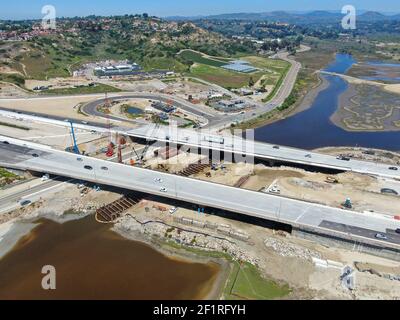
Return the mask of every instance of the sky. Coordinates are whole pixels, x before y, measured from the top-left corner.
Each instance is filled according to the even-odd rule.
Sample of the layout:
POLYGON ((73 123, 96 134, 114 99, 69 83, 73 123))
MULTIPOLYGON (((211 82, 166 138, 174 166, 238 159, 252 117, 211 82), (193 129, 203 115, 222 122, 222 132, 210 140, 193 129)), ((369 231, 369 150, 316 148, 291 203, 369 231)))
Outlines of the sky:
POLYGON ((142 13, 146 12, 152 15, 163 17, 168 16, 191 16, 227 13, 250 12, 266 12, 279 10, 294 11, 331 10, 340 11, 343 6, 350 4, 361 10, 369 10, 392 13, 395 12, 400 12, 400 0, 44 0, 13 0, 11 1, 1 0, 0 13, 0 19, 16 19, 39 18, 43 17, 41 10, 44 5, 53 5, 56 9, 57 17, 81 16, 85 16, 93 14, 100 15, 117 15, 142 13))

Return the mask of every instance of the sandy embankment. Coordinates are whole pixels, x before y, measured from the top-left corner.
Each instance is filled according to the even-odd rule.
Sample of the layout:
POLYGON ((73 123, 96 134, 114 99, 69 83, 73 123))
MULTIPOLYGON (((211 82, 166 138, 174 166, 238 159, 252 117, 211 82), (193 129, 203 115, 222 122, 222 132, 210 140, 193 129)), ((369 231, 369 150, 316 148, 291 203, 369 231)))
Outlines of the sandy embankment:
POLYGON ((93 81, 88 80, 85 78, 52 78, 48 80, 34 80, 28 79, 25 83, 25 87, 30 90, 32 90, 36 87, 45 86, 51 86, 52 89, 62 89, 73 88, 80 85, 86 86, 93 81))
MULTIPOLYGON (((34 112, 63 117, 69 117, 77 119, 88 120, 88 117, 83 115, 78 112, 77 106, 81 103, 88 102, 97 98, 96 96, 90 96, 86 97, 82 96, 76 97, 70 96, 72 97, 48 97, 28 99, 0 99, 0 106, 6 108, 22 111, 29 112, 34 112)), ((100 118, 95 120, 101 121, 100 118)), ((99 99, 103 96, 99 95, 99 99)))
POLYGON ((385 85, 384 88, 387 92, 388 91, 394 93, 400 94, 400 84, 389 84, 391 85, 385 85))
POLYGON ((36 225, 35 223, 18 221, 20 222, 12 221, 8 222, 0 225, 0 259, 6 255, 17 243, 20 239, 29 233, 36 225))
POLYGON ((292 116, 296 114, 304 111, 310 108, 312 105, 314 101, 321 91, 326 90, 329 86, 329 82, 326 78, 319 75, 319 83, 316 85, 309 91, 307 93, 302 99, 298 106, 294 107, 289 111, 285 114, 283 118, 279 117, 268 122, 265 124, 270 124, 292 116))

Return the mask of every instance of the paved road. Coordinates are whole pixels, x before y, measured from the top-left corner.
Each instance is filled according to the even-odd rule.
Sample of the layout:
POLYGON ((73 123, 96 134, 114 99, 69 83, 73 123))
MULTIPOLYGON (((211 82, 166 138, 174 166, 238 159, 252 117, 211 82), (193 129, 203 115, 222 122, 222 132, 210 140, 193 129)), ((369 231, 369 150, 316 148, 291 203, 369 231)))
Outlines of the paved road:
POLYGON ((52 180, 49 180, 40 184, 34 186, 16 193, 13 193, 6 196, 1 196, 0 199, 0 205, 3 205, 9 203, 16 202, 20 199, 26 196, 43 190, 51 187, 55 186, 64 182, 63 179, 56 179, 52 180))
MULTIPOLYGON (((276 58, 284 60, 290 63, 291 67, 276 94, 267 104, 258 103, 245 97, 241 97, 257 107, 254 110, 246 111, 239 115, 237 113, 233 114, 228 114, 222 113, 205 106, 199 105, 195 105, 181 98, 175 96, 158 93, 129 92, 111 93, 108 96, 111 101, 116 100, 135 98, 158 100, 165 102, 172 101, 175 106, 183 110, 196 116, 200 119, 201 126, 211 128, 216 131, 223 128, 229 127, 231 123, 238 121, 243 122, 255 118, 280 106, 290 94, 294 86, 301 64, 291 58, 287 52, 279 52, 276 56, 276 58)), ((91 94, 81 95, 69 95, 64 97, 73 98, 83 98, 92 97, 97 100, 88 103, 81 109, 86 113, 90 115, 105 118, 105 115, 97 110, 98 105, 104 103, 104 99, 102 94, 91 94)), ((0 98, 0 103, 3 101, 24 101, 32 99, 37 100, 49 100, 62 98, 64 96, 34 96, 27 98, 0 98)), ((237 95, 215 84, 209 83, 209 85, 222 92, 229 93, 232 97, 237 95)), ((123 119, 109 114, 108 118, 115 121, 120 121, 123 119)), ((25 114, 35 115, 36 114, 45 117, 49 117, 49 115, 30 112, 25 114)), ((141 123, 137 120, 124 119, 124 121, 135 123, 141 123)), ((105 127, 106 125, 90 121, 100 127, 105 127)), ((64 120, 62 117, 51 116, 53 119, 64 120)), ((77 124, 83 120, 69 119, 77 124)), ((302 46, 301 51, 309 50, 308 47, 302 46)), ((1 104, 0 109, 19 112, 8 108, 1 108, 1 104)))
MULTIPOLYGON (((340 223, 327 221, 323 221, 320 225, 322 227, 339 231, 344 233, 351 234, 355 234, 369 238, 374 238, 376 234, 376 231, 369 229, 362 228, 348 225, 340 223)), ((400 234, 396 233, 395 230, 390 229, 386 229, 384 233, 388 239, 385 241, 390 242, 396 244, 400 244, 400 234)))
MULTIPOLYGON (((21 118, 25 115, 30 115, 28 116, 44 118, 51 120, 64 121, 69 125, 67 121, 65 120, 69 120, 75 124, 81 124, 84 122, 91 125, 102 128, 108 128, 108 125, 106 124, 94 121, 85 121, 81 119, 61 117, 60 116, 50 115, 44 113, 36 112, 31 112, 16 110, 16 109, 0 107, 0 111, 5 111, 15 113, 15 118, 21 117, 21 118)), ((120 122, 122 120, 118 118, 117 118, 113 120, 115 120, 120 122)), ((102 117, 104 117, 104 114, 102 114, 102 117)))
MULTIPOLYGON (((230 126, 231 123, 238 121, 242 122, 255 118, 280 106, 291 93, 296 81, 298 73, 301 68, 301 64, 293 59, 287 52, 281 52, 276 54, 276 58, 286 61, 292 65, 275 96, 266 104, 259 103, 245 97, 240 97, 226 89, 215 84, 199 79, 197 80, 214 88, 219 91, 229 95, 246 101, 257 107, 252 110, 246 111, 240 114, 231 114, 218 112, 210 108, 199 105, 195 105, 183 99, 169 95, 146 93, 134 93, 124 94, 119 96, 109 97, 110 101, 118 100, 139 98, 155 100, 159 100, 165 102, 172 100, 175 106, 204 119, 202 127, 209 128, 216 130, 230 126)), ((104 103, 105 99, 100 99, 86 104, 82 109, 86 114, 101 117, 105 117, 103 113, 97 110, 97 106, 104 103)), ((109 119, 121 120, 121 118, 109 115, 109 119)), ((129 120, 127 122, 138 123, 138 120, 129 120)), ((301 51, 309 50, 309 47, 303 47, 301 51)))
POLYGON ((9 212, 18 208, 22 206, 18 203, 22 200, 28 200, 33 203, 39 200, 42 196, 47 195, 51 192, 55 192, 60 187, 66 183, 66 181, 70 182, 74 181, 63 177, 55 177, 52 179, 47 181, 41 182, 43 181, 35 182, 29 181, 19 185, 0 193, 0 214, 4 213, 9 212), (4 193, 6 195, 1 195, 4 193))
MULTIPOLYGON (((253 101, 252 105, 253 104, 258 106, 253 110, 246 111, 238 116, 239 115, 227 115, 222 119, 217 119, 210 123, 209 127, 215 129, 219 129, 229 127, 231 123, 235 123, 236 121, 243 122, 256 118, 261 115, 269 112, 273 110, 282 105, 282 104, 291 93, 294 87, 299 72, 301 68, 301 64, 295 60, 286 52, 280 52, 276 54, 276 58, 286 61, 291 64, 291 66, 288 72, 276 94, 270 101, 265 104, 257 103, 253 101)), ((302 46, 298 52, 302 52, 310 50, 310 47, 302 46)))
MULTIPOLYGON (((125 135, 157 141, 174 143, 191 147, 222 151, 241 155, 245 154, 250 157, 254 157, 259 159, 274 160, 292 163, 302 164, 320 168, 326 168, 367 174, 389 178, 395 178, 400 179, 400 168, 396 171, 389 169, 389 165, 385 164, 356 160, 345 161, 336 159, 336 157, 332 156, 289 147, 276 146, 269 144, 249 140, 245 140, 240 137, 234 136, 218 136, 206 131, 197 132, 197 131, 181 129, 173 130, 168 127, 149 125, 143 125, 136 128, 112 128, 112 131, 125 135), (224 139, 223 143, 211 143, 204 140, 205 136, 217 139, 224 139)), ((9 117, 21 117, 31 121, 46 122, 59 125, 70 126, 67 122, 51 119, 12 113, 7 111, 0 112, 0 114, 9 117)), ((103 126, 99 127, 78 123, 74 127, 84 130, 94 130, 100 132, 105 132, 109 130, 103 126)))
MULTIPOLYGON (((134 167, 88 157, 80 157, 84 161, 78 161, 76 155, 52 149, 48 147, 15 139, 7 138, 10 144, 0 143, 0 166, 34 170, 89 181, 100 184, 114 186, 189 202, 200 205, 222 209, 274 221, 278 221, 300 227, 309 227, 321 232, 328 231, 343 236, 349 236, 360 241, 367 241, 377 244, 400 249, 399 245, 390 241, 381 241, 370 236, 379 233, 385 233, 389 230, 394 230, 400 227, 400 221, 357 213, 305 202, 227 186, 134 167), (323 221, 350 226, 348 233, 322 226, 323 221), (352 232, 352 227, 365 229, 369 231, 362 235, 352 232), (38 153, 40 157, 32 157, 33 152, 38 153), (155 180, 161 178, 161 183, 155 180)), ((0 137, 0 141, 4 141, 5 137, 0 137)))
POLYGON ((198 148, 218 150, 235 153, 241 155, 245 154, 251 157, 262 159, 269 159, 306 165, 368 174, 385 177, 396 178, 400 178, 400 166, 397 171, 389 169, 390 165, 372 162, 356 160, 352 159, 349 161, 340 160, 333 156, 308 151, 289 147, 275 146, 271 144, 249 141, 236 136, 218 136, 202 131, 201 133, 190 130, 181 129, 171 132, 169 128, 160 127, 156 128, 153 124, 152 126, 143 126, 124 132, 128 135, 131 136, 181 144, 198 148), (205 141, 205 137, 211 137, 216 140, 223 138, 223 143, 205 141))
MULTIPOLYGON (((176 107, 180 108, 189 113, 191 113, 198 117, 204 125, 208 125, 208 123, 213 121, 218 117, 218 113, 206 107, 195 105, 189 102, 179 98, 167 95, 162 94, 140 93, 134 93, 134 92, 118 96, 110 97, 109 98, 110 101, 116 101, 130 99, 145 99, 157 101, 161 101, 166 103, 171 100, 176 107)), ((89 115, 101 117, 105 118, 105 114, 97 110, 98 106, 105 103, 105 99, 100 99, 98 100, 92 101, 86 104, 82 107, 82 111, 89 115)), ((108 118, 117 120, 121 121, 121 118, 111 115, 107 115, 108 118)), ((128 120, 128 119, 124 121, 135 123, 139 122, 136 120, 128 120)))

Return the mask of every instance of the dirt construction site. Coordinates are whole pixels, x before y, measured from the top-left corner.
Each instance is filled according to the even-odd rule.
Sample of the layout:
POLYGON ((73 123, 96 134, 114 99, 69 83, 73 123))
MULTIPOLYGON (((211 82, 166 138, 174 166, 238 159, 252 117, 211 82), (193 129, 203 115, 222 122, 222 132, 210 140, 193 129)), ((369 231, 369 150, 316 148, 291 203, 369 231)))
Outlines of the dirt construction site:
MULTIPOLYGON (((263 276, 289 285, 292 291, 288 298, 323 299, 395 299, 400 297, 400 268, 397 262, 352 250, 324 245, 316 241, 304 240, 278 228, 273 228, 222 214, 210 208, 203 208, 149 195, 133 194, 126 200, 121 192, 79 182, 67 182, 58 189, 47 193, 31 206, 19 209, 1 217, 0 223, 26 217, 46 215, 51 211, 61 214, 69 210, 91 214, 97 218, 100 209, 103 215, 98 221, 114 224, 113 229, 129 238, 151 243, 154 239, 173 241, 183 246, 208 251, 226 252, 236 260, 248 262, 258 267, 263 276), (355 282, 351 291, 340 281, 345 266, 350 266, 355 282), (122 205, 123 211, 114 211, 122 205)), ((253 164, 212 161, 206 156, 192 153, 160 145, 145 145, 133 142, 126 136, 126 142, 121 149, 121 161, 127 165, 137 165, 145 168, 270 194, 281 197, 292 198, 339 208, 343 208, 346 201, 350 199, 352 210, 368 215, 379 215, 384 219, 392 219, 400 214, 395 208, 400 208, 400 182, 354 173, 325 173, 282 165, 273 167, 262 163, 253 164), (385 189, 390 189, 395 193, 381 193, 385 189)), ((50 145, 61 150, 72 145, 70 128, 49 125, 45 126, 16 119, 1 119, 0 134, 50 145)), ((118 140, 116 136, 76 130, 79 150, 84 150, 87 155, 111 161, 118 161, 118 140), (112 155, 106 155, 109 150, 110 141, 114 142, 112 155)), ((366 153, 362 150, 335 148, 321 151, 332 154, 348 154, 355 158, 396 164, 400 155, 378 151, 366 153)), ((69 109, 74 104, 69 101, 69 109)))
MULTIPOLYGON (((400 289, 398 285, 400 270, 397 262, 354 251, 331 247, 295 237, 288 233, 233 219, 227 219, 209 208, 202 212, 198 207, 145 195, 116 220, 114 230, 134 239, 139 239, 147 242, 154 237, 164 239, 172 240, 180 244, 212 251, 224 251, 239 260, 247 261, 259 267, 263 274, 269 278, 288 283, 293 290, 289 298, 326 299, 390 299, 400 296, 400 289), (351 266, 356 287, 350 290, 342 285, 340 279, 344 266, 351 266)), ((368 176, 350 173, 330 174, 317 173, 289 167, 268 167, 262 164, 254 165, 239 163, 207 163, 208 159, 201 155, 170 151, 170 157, 154 154, 157 148, 149 149, 145 159, 145 167, 218 183, 264 192, 272 190, 282 196, 296 198, 337 207, 341 207, 346 198, 351 197, 354 210, 394 215, 393 208, 400 207, 400 197, 380 194, 380 188, 385 187, 385 182, 368 176)))
MULTIPOLYGON (((148 195, 137 196, 137 201, 114 221, 113 230, 131 239, 142 241, 152 244, 155 239, 173 241, 182 245, 206 251, 219 251, 228 253, 236 259, 249 262, 257 266, 264 277, 282 283, 290 284, 291 291, 288 299, 395 299, 400 297, 400 289, 398 285, 400 270, 397 262, 353 251, 324 246, 314 242, 297 238, 284 231, 273 230, 260 226, 222 217, 216 214, 210 209, 200 214, 195 206, 189 206, 148 195), (344 266, 351 266, 356 281, 354 290, 349 290, 341 285, 340 277, 344 266), (320 267, 319 261, 325 261, 326 267, 320 267)), ((59 189, 48 193, 32 206, 11 212, 1 222, 4 226, 12 219, 31 219, 35 217, 49 217, 62 221, 69 218, 71 212, 80 212, 84 214, 95 214, 101 208, 109 205, 122 197, 118 191, 94 190, 93 186, 76 183, 66 183, 59 189)))

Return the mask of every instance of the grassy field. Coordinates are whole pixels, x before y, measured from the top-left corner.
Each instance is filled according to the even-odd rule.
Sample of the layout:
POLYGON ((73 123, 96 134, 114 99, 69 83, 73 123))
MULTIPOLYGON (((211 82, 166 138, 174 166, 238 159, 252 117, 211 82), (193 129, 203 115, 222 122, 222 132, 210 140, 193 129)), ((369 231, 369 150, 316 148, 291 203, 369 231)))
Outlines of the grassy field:
POLYGON ((249 263, 242 263, 244 264, 235 263, 235 267, 229 280, 225 293, 227 295, 227 299, 264 300, 270 300, 283 297, 289 294, 290 290, 287 285, 281 286, 270 280, 263 278, 257 268, 249 263))
MULTIPOLYGON (((41 55, 38 53, 37 55, 33 54, 24 54, 20 61, 25 67, 26 72, 28 77, 41 80, 57 76, 66 77, 70 75, 68 71, 67 65, 64 61, 57 61, 53 54, 45 55, 41 55)), ((59 60, 62 58, 57 58, 59 60)))
POLYGON ((8 171, 3 168, 0 168, 0 188, 2 188, 7 185, 12 183, 18 180, 20 180, 24 179, 24 178, 14 174, 13 173, 8 171))
POLYGON ((263 74, 262 72, 257 72, 248 74, 230 71, 221 68, 199 64, 195 64, 191 69, 191 76, 197 77, 204 80, 209 82, 214 83, 225 88, 239 88, 249 85, 250 78, 253 78, 254 82, 257 82, 263 74))
POLYGON ((98 84, 95 86, 91 87, 87 86, 74 88, 58 89, 53 89, 47 90, 42 92, 42 94, 66 95, 81 94, 93 94, 97 93, 114 92, 120 92, 121 90, 117 88, 103 84, 98 84))
POLYGON ((247 61, 252 65, 261 70, 251 73, 241 73, 227 70, 220 67, 225 64, 230 61, 229 60, 215 57, 215 60, 204 56, 197 52, 186 50, 179 54, 187 60, 195 63, 190 70, 190 75, 212 83, 214 83, 228 89, 245 87, 249 86, 250 79, 252 78, 255 84, 262 76, 263 78, 261 85, 268 85, 279 86, 279 82, 282 81, 288 70, 289 70, 290 64, 285 61, 256 56, 244 56, 239 59, 247 61), (216 60, 221 59, 220 62, 216 60))
POLYGON ((231 60, 224 58, 221 59, 216 57, 210 58, 207 57, 198 52, 197 52, 190 50, 184 50, 178 55, 184 59, 193 63, 197 63, 209 66, 218 67, 220 67, 226 64, 231 60))
POLYGON ((17 178, 17 175, 14 174, 2 168, 0 168, 0 178, 17 178))
POLYGON ((274 86, 273 90, 270 92, 266 99, 263 100, 263 102, 267 102, 273 98, 276 94, 281 86, 287 74, 290 69, 290 65, 288 62, 288 65, 284 67, 279 75, 279 77, 275 83, 274 86))
POLYGON ((187 71, 187 66, 176 60, 175 59, 166 57, 150 58, 145 57, 143 60, 142 66, 145 71, 158 70, 166 70, 173 71, 177 73, 187 71))
POLYGON ((21 76, 17 74, 0 74, 0 81, 12 83, 18 86, 23 88, 25 83, 25 79, 21 76))
POLYGON ((256 67, 262 69, 270 70, 278 73, 282 73, 290 64, 287 62, 283 60, 275 59, 271 59, 263 57, 255 56, 245 56, 240 59, 250 62, 254 67, 256 67))

